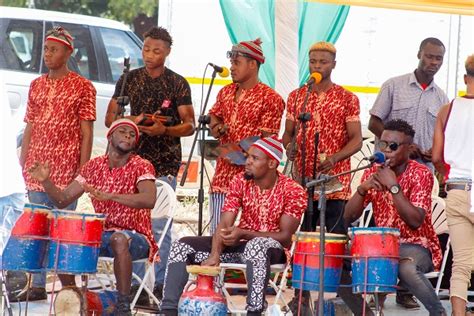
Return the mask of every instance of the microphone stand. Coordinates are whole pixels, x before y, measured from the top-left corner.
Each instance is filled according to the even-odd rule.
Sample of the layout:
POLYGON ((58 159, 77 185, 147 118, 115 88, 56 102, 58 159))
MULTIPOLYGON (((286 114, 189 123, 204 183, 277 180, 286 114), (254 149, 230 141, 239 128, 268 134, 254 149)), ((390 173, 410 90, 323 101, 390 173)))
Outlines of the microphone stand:
POLYGON ((199 124, 197 128, 189 156, 180 182, 180 186, 184 185, 187 178, 189 168, 193 154, 198 138, 199 132, 201 131, 201 143, 200 147, 201 151, 200 164, 201 162, 200 175, 200 183, 198 193, 198 203, 199 207, 198 220, 198 235, 202 236, 203 209, 204 201, 204 190, 203 186, 204 178, 204 149, 205 131, 208 130, 205 125, 210 123, 210 117, 205 114, 210 94, 217 73, 218 72, 214 69, 204 104, 198 120, 199 124))
POLYGON ((115 112, 115 116, 114 121, 118 118, 118 116, 122 117, 123 119, 125 111, 125 107, 129 104, 129 98, 128 96, 124 96, 124 91, 128 76, 130 68, 130 57, 126 57, 125 59, 124 57, 124 64, 123 75, 124 75, 121 88, 119 97, 117 97, 117 103, 119 106, 119 111, 115 112))
POLYGON ((327 183, 333 179, 343 175, 353 173, 370 167, 374 164, 373 163, 351 170, 330 176, 328 175, 320 174, 317 179, 310 181, 305 186, 313 192, 315 185, 321 185, 321 191, 318 204, 318 209, 320 212, 320 228, 319 261, 319 281, 318 304, 318 316, 324 316, 324 274, 325 266, 324 268, 325 245, 325 224, 326 216, 325 218, 327 200, 325 191, 327 183))

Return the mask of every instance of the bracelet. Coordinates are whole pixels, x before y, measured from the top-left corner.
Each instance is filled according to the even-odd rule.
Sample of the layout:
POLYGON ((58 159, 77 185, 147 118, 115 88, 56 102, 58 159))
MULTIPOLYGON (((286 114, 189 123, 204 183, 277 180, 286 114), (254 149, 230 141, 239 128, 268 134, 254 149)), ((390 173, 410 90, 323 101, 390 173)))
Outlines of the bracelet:
POLYGON ((365 197, 367 193, 362 194, 360 190, 360 186, 358 186, 356 190, 359 195, 363 197, 365 197))

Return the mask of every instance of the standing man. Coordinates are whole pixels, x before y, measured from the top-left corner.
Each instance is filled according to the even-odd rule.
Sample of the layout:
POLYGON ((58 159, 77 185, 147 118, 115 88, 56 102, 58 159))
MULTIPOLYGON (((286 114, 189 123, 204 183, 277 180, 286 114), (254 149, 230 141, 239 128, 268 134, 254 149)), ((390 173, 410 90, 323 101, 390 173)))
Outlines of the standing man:
MULTIPOLYGON (((350 156, 360 150, 362 143, 359 101, 356 95, 333 83, 331 79, 331 74, 336 65, 336 48, 329 42, 319 42, 311 46, 309 53, 309 73, 319 72, 322 77, 321 82, 294 90, 288 97, 287 113, 283 140, 289 159, 295 160, 295 168, 296 178, 314 178, 313 170, 315 162, 317 165, 316 171, 328 174, 335 174, 350 170, 350 156), (311 113, 311 118, 306 124, 306 148, 305 171, 302 170, 302 159, 301 155, 303 128, 299 129, 298 135, 295 135, 298 117, 301 112, 307 91, 312 86, 305 112, 311 113), (297 151, 294 153, 289 151, 291 139, 296 136, 297 151), (318 156, 315 160, 315 133, 319 133, 318 156)), ((350 197, 350 175, 338 177, 343 187, 342 191, 327 195, 326 227, 329 233, 345 233, 344 225, 342 217, 345 203, 350 197)), ((309 291, 303 291, 303 309, 309 306, 310 295, 309 291)), ((315 215, 311 224, 314 231, 319 218, 317 210, 317 199, 314 203, 315 215)), ((297 310, 298 298, 296 294, 290 305, 297 310)))
MULTIPOLYGON (((151 229, 151 209, 154 205, 156 200, 156 187, 154 183, 154 169, 150 162, 133 153, 139 138, 138 127, 131 121, 127 119, 123 119, 113 122, 107 134, 107 138, 109 142, 109 149, 106 155, 100 156, 91 160, 84 165, 76 178, 63 190, 56 186, 50 179, 50 165, 46 162, 38 161, 30 168, 29 172, 42 186, 52 201, 61 207, 67 205, 79 197, 85 192, 89 193, 96 213, 105 214, 105 230, 102 234, 100 256, 114 257, 114 272, 116 279, 118 295, 118 301, 114 311, 114 315, 121 316, 131 316, 130 303, 130 290, 132 271, 132 261, 148 257, 151 262, 154 258, 157 248, 151 229)), ((74 278, 72 280, 61 278, 62 285, 75 285, 74 278)))
POLYGON ((274 137, 268 137, 259 140, 252 145, 249 150, 244 172, 238 174, 230 183, 222 212, 222 217, 214 236, 186 237, 173 243, 166 271, 166 279, 161 312, 165 315, 177 315, 178 301, 188 280, 186 264, 200 264, 206 266, 218 266, 221 262, 246 264, 246 270, 248 286, 247 305, 247 315, 262 315, 265 305, 265 293, 270 275, 270 265, 289 262, 288 251, 291 245, 292 236, 298 228, 301 217, 306 207, 306 193, 296 182, 276 171, 284 154, 282 144, 274 137), (239 223, 234 225, 240 211, 241 215, 239 223))
POLYGON ((466 311, 467 291, 471 276, 474 248, 473 242, 474 238, 474 210, 471 199, 473 166, 474 161, 474 54, 467 58, 465 65, 466 73, 463 78, 467 88, 466 96, 455 98, 451 103, 444 106, 439 110, 436 126, 433 147, 433 162, 438 172, 447 177, 446 186, 447 197, 446 202, 446 210, 451 244, 453 251, 453 261, 452 274, 450 282, 450 293, 452 308, 454 316, 465 315, 466 311))
MULTIPOLYGON (((124 89, 124 95, 129 97, 131 110, 130 118, 137 123, 142 134, 140 141, 136 150, 137 154, 151 162, 155 168, 156 178, 167 182, 176 190, 176 179, 181 163, 182 157, 180 137, 192 135, 194 131, 194 112, 192 104, 190 86, 185 79, 165 66, 165 62, 170 53, 173 40, 166 29, 159 27, 154 27, 144 34, 144 43, 142 55, 145 66, 129 72, 124 89), (158 118, 154 117, 151 126, 139 125, 144 118, 144 114, 155 114, 169 117, 171 122, 165 125, 158 118)), ((171 225, 164 238, 160 252, 161 262, 156 266, 154 296, 161 297, 164 278, 164 273, 171 243, 171 225)), ((124 76, 122 76, 117 83, 114 95, 109 103, 105 121, 105 126, 110 126, 115 119, 119 118, 121 109, 117 102, 123 84, 124 76)), ((153 231, 157 241, 165 226, 166 218, 153 219, 153 231)), ((136 268, 135 272, 144 274, 144 266, 136 268)))
POLYGON ((432 170, 431 157, 431 151, 436 120, 436 116, 441 106, 449 102, 448 98, 444 92, 434 81, 434 77, 442 65, 445 52, 445 46, 439 39, 430 37, 425 39, 421 42, 417 56, 419 60, 418 68, 413 72, 389 79, 382 86, 379 94, 370 112, 371 116, 369 122, 368 129, 379 139, 384 128, 384 125, 387 121, 395 119, 404 119, 415 129, 414 150, 410 157, 419 160, 417 161, 427 164, 432 170))
MULTIPOLYGON (((49 162, 51 172, 50 179, 57 187, 64 189, 71 183, 81 167, 90 159, 93 139, 93 122, 96 118, 96 91, 91 82, 68 69, 67 63, 74 49, 73 40, 69 32, 61 27, 56 27, 46 33, 44 48, 44 61, 50 72, 32 81, 29 93, 27 109, 25 117, 26 126, 23 137, 20 160, 30 203, 43 204, 52 208, 60 207, 48 197, 39 181, 32 177, 28 171, 36 161, 49 162)), ((46 299, 45 285, 46 281, 45 273, 33 275, 33 284, 29 294, 29 300, 37 300, 46 299)), ((64 209, 75 210, 78 201, 72 200, 70 205, 62 205, 64 209)), ((17 298, 21 300, 26 300, 26 291, 17 298)))
MULTIPOLYGON (((410 291, 418 298, 428 311, 430 316, 447 315, 433 287, 424 274, 440 267, 442 256, 439 242, 431 222, 431 193, 433 182, 432 174, 427 167, 408 158, 412 149, 415 132, 407 122, 402 120, 393 120, 386 123, 378 145, 387 158, 386 164, 382 166, 375 165, 365 171, 356 192, 347 203, 345 208, 344 219, 347 226, 361 216, 364 209, 371 202, 373 206, 373 214, 376 226, 396 228, 400 230, 400 240, 398 277, 402 286, 410 291)), ((352 288, 345 286, 340 286, 338 293, 355 315, 363 315, 362 310, 366 304, 361 295, 352 294, 352 288)), ((352 283, 346 269, 340 283, 346 285, 352 283)), ((371 310, 366 306, 367 315, 373 315, 371 310)), ((382 296, 381 301, 382 306, 386 296, 382 296)))
MULTIPOLYGON (((280 95, 268 86, 260 82, 258 78, 259 67, 265 62, 260 39, 252 41, 244 41, 232 46, 232 50, 227 52, 227 56, 230 60, 231 66, 230 70, 233 82, 220 90, 215 104, 209 112, 211 119, 210 125, 211 135, 218 139, 221 144, 236 143, 250 136, 267 136, 278 133, 284 108, 284 101, 280 95)), ((217 163, 214 176, 211 183, 210 203, 211 225, 210 231, 212 236, 220 219, 220 215, 229 184, 236 175, 244 170, 244 166, 239 166, 219 157, 217 163)))

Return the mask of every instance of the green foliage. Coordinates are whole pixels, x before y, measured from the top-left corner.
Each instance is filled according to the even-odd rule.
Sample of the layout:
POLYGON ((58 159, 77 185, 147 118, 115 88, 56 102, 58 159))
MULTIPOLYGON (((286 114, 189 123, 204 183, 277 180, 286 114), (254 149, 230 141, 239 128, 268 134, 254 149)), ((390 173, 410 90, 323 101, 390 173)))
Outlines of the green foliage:
MULTIPOLYGON (((88 15, 95 16, 104 17, 120 21, 131 25, 133 21, 139 14, 144 14, 150 17, 154 15, 157 11, 158 5, 158 1, 154 0, 143 0, 139 1, 133 0, 35 0, 34 2, 37 9, 49 10, 88 15)), ((28 0, 0 0, 0 5, 6 6, 27 7, 28 0)))

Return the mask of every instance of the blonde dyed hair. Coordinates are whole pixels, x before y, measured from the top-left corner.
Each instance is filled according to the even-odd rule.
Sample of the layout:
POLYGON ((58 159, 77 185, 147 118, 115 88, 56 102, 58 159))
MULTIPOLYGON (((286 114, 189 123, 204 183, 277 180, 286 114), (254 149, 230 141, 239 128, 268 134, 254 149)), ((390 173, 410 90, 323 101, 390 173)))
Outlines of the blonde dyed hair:
POLYGON ((336 52, 337 52, 335 47, 332 43, 326 42, 317 42, 310 47, 309 54, 314 51, 325 51, 330 53, 334 55, 334 57, 336 56, 336 52))

